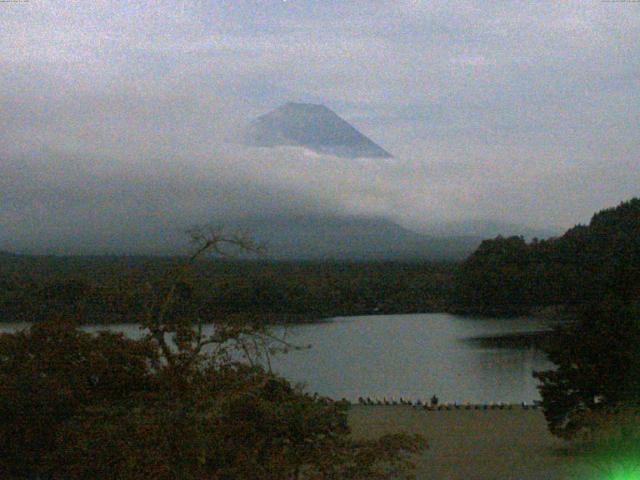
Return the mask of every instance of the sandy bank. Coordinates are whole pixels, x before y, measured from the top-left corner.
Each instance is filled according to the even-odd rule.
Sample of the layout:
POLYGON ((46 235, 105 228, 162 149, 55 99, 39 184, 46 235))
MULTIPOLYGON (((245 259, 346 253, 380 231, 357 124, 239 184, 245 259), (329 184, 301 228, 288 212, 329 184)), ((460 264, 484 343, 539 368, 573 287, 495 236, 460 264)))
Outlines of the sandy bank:
POLYGON ((430 447, 418 459, 417 479, 452 480, 517 480, 555 480, 576 479, 587 480, 599 478, 583 459, 568 455, 564 451, 565 443, 549 435, 542 412, 517 408, 510 410, 461 410, 428 412, 408 406, 358 406, 351 407, 350 420, 354 435, 366 438, 394 432, 420 433, 427 438, 430 447))

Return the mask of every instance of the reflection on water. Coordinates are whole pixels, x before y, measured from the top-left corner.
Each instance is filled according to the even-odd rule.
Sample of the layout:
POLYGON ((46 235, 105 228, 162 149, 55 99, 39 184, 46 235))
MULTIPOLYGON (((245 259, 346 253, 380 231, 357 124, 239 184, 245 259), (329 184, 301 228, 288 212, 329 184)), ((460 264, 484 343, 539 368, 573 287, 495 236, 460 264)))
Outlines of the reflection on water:
MULTIPOLYGON (((299 345, 311 344, 312 348, 278 356, 272 360, 273 369, 295 382, 305 383, 309 391, 336 398, 356 399, 360 396, 426 399, 435 394, 443 401, 470 402, 474 403, 531 401, 539 398, 531 371, 551 368, 542 353, 532 348, 489 348, 482 342, 468 342, 469 338, 498 336, 535 331, 548 328, 542 321, 531 319, 476 319, 445 314, 413 314, 338 318, 331 322, 275 328, 276 333, 286 334, 288 340, 299 345)), ((142 335, 138 325, 114 325, 108 328, 135 337, 142 335)), ((26 327, 26 324, 0 324, 0 332, 26 327)), ((86 330, 95 331, 105 327, 90 326, 86 330)))
POLYGON ((543 331, 501 334, 489 336, 468 337, 464 340, 479 347, 490 348, 525 349, 531 347, 542 349, 552 340, 552 330, 545 330, 543 331))
POLYGON ((355 399, 360 396, 383 397, 428 398, 435 393, 442 401, 473 402, 510 402, 531 401, 539 398, 531 371, 552 367, 542 353, 534 349, 488 348, 466 341, 468 337, 494 336, 545 329, 545 323, 531 319, 473 319, 444 314, 418 314, 340 318, 329 324, 292 326, 287 330, 291 340, 300 344, 313 344, 312 349, 278 357, 273 364, 275 369, 290 379, 305 383, 309 390, 337 398, 355 399))

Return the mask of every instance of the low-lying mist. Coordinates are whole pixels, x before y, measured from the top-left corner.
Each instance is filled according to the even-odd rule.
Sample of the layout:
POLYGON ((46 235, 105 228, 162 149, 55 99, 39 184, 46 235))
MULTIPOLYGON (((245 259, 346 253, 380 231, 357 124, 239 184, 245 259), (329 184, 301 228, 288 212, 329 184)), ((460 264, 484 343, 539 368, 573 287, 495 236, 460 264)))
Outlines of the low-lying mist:
MULTIPOLYGON (((379 130, 366 121, 363 131, 395 155, 394 159, 348 159, 319 154, 297 147, 259 148, 239 146, 228 141, 239 126, 262 111, 250 105, 190 94, 167 96, 110 95, 93 97, 81 92, 73 96, 68 93, 49 98, 25 99, 39 105, 28 123, 19 103, 8 101, 0 141, 0 249, 29 253, 86 254, 109 253, 174 253, 187 248, 185 230, 197 224, 236 225, 244 219, 304 217, 381 218, 413 231, 436 236, 487 236, 519 230, 477 229, 478 220, 544 227, 587 220, 571 213, 571 202, 579 201, 587 193, 573 194, 577 187, 567 190, 561 176, 550 176, 548 171, 527 160, 532 154, 521 147, 506 151, 504 147, 477 145, 472 137, 464 145, 437 137, 420 138, 417 132, 391 128, 379 130), (470 219, 476 222, 470 230, 465 225, 470 219), (512 156, 507 163, 499 155, 512 156)), ((590 170, 584 170, 584 183, 590 178, 590 170)), ((628 178, 622 183, 623 191, 632 180, 628 178)))

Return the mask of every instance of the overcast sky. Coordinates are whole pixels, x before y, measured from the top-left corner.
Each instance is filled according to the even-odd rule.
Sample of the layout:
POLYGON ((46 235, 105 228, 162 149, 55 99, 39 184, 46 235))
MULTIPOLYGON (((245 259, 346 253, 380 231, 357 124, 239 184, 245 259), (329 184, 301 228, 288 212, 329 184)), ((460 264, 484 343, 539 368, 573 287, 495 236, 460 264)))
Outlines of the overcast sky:
POLYGON ((564 2, 380 0, 174 1, 32 1, 0 5, 0 246, 50 247, 74 234, 98 245, 126 235, 209 219, 279 212, 333 212, 383 215, 413 229, 435 221, 487 218, 536 226, 568 226, 588 220, 593 212, 640 194, 640 2, 564 2), (290 149, 242 149, 224 142, 232 128, 287 101, 322 102, 397 157, 393 162, 335 159, 290 149))

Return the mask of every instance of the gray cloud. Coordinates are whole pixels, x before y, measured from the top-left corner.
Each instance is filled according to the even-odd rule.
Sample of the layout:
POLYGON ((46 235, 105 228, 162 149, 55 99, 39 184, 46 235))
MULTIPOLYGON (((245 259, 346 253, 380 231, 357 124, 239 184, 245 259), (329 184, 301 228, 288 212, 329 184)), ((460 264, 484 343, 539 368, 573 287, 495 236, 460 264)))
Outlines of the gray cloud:
POLYGON ((152 237, 144 232, 177 231, 190 222, 272 212, 332 212, 382 215, 414 228, 445 219, 489 218, 537 226, 556 225, 567 227, 588 220, 592 212, 638 194, 640 141, 635 129, 640 119, 640 10, 634 3, 570 2, 543 4, 526 2, 326 1, 210 1, 202 2, 36 2, 0 5, 0 69, 0 245, 50 249, 74 241, 79 249, 121 241, 133 246, 152 237), (223 142, 235 126, 288 100, 323 102, 399 158, 394 163, 350 162, 289 149, 240 149, 223 142))

